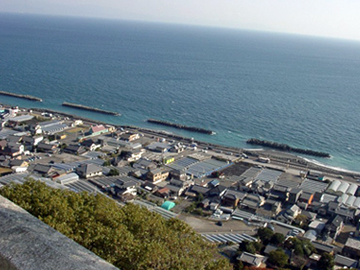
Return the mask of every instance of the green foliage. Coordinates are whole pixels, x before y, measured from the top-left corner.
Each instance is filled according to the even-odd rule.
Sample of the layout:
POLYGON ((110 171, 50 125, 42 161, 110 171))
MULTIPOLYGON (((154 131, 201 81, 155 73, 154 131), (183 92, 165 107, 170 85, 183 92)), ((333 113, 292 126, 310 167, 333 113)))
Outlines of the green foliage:
POLYGON ((274 233, 271 229, 267 228, 259 228, 257 234, 261 240, 264 244, 268 244, 269 243, 271 239, 274 234, 274 233))
POLYGON ((271 237, 270 242, 271 243, 275 245, 279 245, 283 243, 285 240, 285 236, 282 234, 280 233, 276 233, 271 237))
POLYGON ((201 236, 197 234, 185 223, 176 219, 165 220, 160 215, 150 212, 146 209, 132 204, 127 205, 121 208, 113 200, 101 195, 94 196, 87 193, 75 193, 71 191, 54 189, 49 188, 43 183, 31 180, 21 185, 9 185, 0 190, 0 194, 6 197, 57 230, 90 250, 99 256, 123 270, 134 270, 157 269, 161 270, 172 269, 178 270, 183 269, 205 270, 230 269, 230 265, 226 259, 213 259, 217 254, 216 248, 203 240, 201 236))
POLYGON ((119 171, 116 169, 115 168, 111 168, 108 174, 108 176, 115 176, 119 175, 119 171))
POLYGON ((242 241, 239 245, 239 251, 247 252, 253 254, 257 253, 256 252, 256 249, 253 243, 254 242, 246 241, 242 241))
POLYGON ((54 141, 56 139, 55 136, 56 135, 49 135, 48 138, 49 141, 54 141))
POLYGON ((289 257, 285 254, 284 250, 280 249, 276 249, 278 250, 271 251, 269 254, 269 262, 274 265, 281 267, 283 267, 287 264, 289 257))
POLYGON ((304 252, 302 246, 300 244, 296 244, 295 246, 294 244, 294 253, 299 256, 304 256, 304 252))
POLYGON ((197 208, 197 204, 198 203, 194 202, 190 205, 183 210, 187 213, 191 213, 197 208))
POLYGON ((106 160, 105 162, 104 160, 103 166, 110 166, 111 164, 110 160, 106 160))
POLYGON ((244 266, 242 261, 240 261, 234 266, 234 270, 243 270, 244 268, 244 266))
POLYGON ((260 242, 253 242, 253 244, 257 252, 260 252, 262 250, 263 246, 264 245, 260 242))
POLYGON ((306 240, 301 240, 297 238, 293 237, 294 238, 291 238, 285 242, 284 246, 290 249, 294 249, 294 253, 299 256, 310 256, 315 250, 314 246, 312 245, 310 241, 306 240))
POLYGON ((309 223, 308 219, 305 215, 301 214, 297 216, 294 221, 294 225, 305 230, 309 229, 308 228, 309 223))
POLYGON ((196 197, 196 202, 200 203, 201 202, 205 199, 204 198, 203 194, 199 193, 196 197))
POLYGON ((67 148, 67 144, 66 143, 62 143, 60 146, 60 149, 64 149, 67 148))
POLYGON ((319 269, 326 270, 332 270, 334 267, 334 258, 331 254, 327 253, 323 253, 317 265, 319 269))

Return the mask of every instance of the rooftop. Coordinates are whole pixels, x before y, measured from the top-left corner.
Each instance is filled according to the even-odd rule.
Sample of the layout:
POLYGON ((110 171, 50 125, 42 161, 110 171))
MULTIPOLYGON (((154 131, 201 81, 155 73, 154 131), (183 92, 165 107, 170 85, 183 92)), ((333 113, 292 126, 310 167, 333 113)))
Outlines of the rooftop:
POLYGON ((348 238, 348 239, 345 244, 345 247, 349 247, 353 249, 360 250, 360 240, 352 238, 348 238))

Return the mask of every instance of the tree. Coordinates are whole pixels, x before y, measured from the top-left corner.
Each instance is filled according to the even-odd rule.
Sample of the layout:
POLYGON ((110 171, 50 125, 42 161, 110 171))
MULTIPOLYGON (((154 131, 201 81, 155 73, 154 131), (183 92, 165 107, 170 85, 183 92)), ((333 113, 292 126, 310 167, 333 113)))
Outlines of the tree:
POLYGON ((257 253, 256 252, 256 248, 254 246, 253 242, 247 241, 242 241, 239 245, 239 251, 247 252, 253 254, 257 253))
POLYGON ((289 249, 294 249, 294 251, 295 255, 302 256, 307 255, 305 256, 310 256, 315 250, 314 246, 312 245, 310 241, 306 240, 301 240, 297 238, 293 237, 284 242, 284 247, 285 247, 289 249))
POLYGON ((60 149, 64 149, 67 148, 67 144, 66 143, 62 143, 60 146, 60 149))
POLYGON ((199 203, 203 201, 204 199, 204 197, 202 193, 199 193, 196 197, 196 201, 199 203))
POLYGON ((285 254, 284 250, 280 249, 276 249, 278 250, 272 251, 269 254, 269 262, 274 265, 281 267, 283 267, 287 264, 289 257, 285 254))
POLYGON ((271 243, 275 245, 279 245, 283 243, 284 243, 285 239, 285 236, 283 234, 279 233, 276 233, 271 237, 270 242, 271 243))
POLYGON ((296 243, 296 245, 295 243, 293 247, 294 249, 294 253, 299 256, 304 256, 304 252, 303 247, 301 243, 296 243))
POLYGON ((166 220, 158 214, 149 211, 145 208, 131 204, 121 207, 114 201, 102 195, 92 195, 85 192, 77 193, 67 190, 54 189, 47 187, 44 183, 32 180, 26 182, 22 185, 12 184, 0 189, 0 195, 8 198, 33 215, 102 258, 113 264, 120 269, 127 270, 136 270, 157 269, 161 270, 176 269, 212 270, 231 269, 229 262, 225 258, 215 259, 218 255, 217 249, 207 242, 187 224, 177 219, 166 220))
POLYGON ((115 168, 111 168, 108 174, 108 176, 115 176, 119 175, 119 171, 116 169, 115 168))
POLYGON ((239 270, 243 270, 244 268, 243 262, 241 261, 239 261, 236 265, 236 269, 234 266, 234 269, 239 270))
POLYGON ((253 242, 253 244, 257 252, 260 252, 262 250, 263 246, 263 244, 259 241, 257 242, 253 242))
POLYGON ((274 234, 272 230, 268 228, 259 228, 257 234, 261 240, 264 244, 268 244, 270 240, 274 234))
POLYGON ((308 219, 307 216, 303 215, 304 214, 300 214, 294 219, 301 225, 303 223, 307 222, 308 219))
POLYGON ((106 162, 105 160, 102 166, 110 166, 111 164, 110 160, 106 160, 106 162))
POLYGON ((334 258, 331 254, 327 253, 323 253, 320 259, 317 264, 318 268, 324 270, 332 270, 334 267, 334 258))

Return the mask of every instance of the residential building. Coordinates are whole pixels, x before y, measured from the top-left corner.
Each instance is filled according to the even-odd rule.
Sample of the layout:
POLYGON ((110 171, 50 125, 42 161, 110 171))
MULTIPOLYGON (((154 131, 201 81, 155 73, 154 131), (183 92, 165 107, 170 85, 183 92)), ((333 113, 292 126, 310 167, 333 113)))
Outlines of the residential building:
POLYGON ((267 257, 257 254, 252 254, 247 252, 243 252, 237 259, 245 264, 250 266, 259 267, 263 266, 263 265, 267 259, 267 257))
POLYGON ((133 168, 140 169, 151 170, 157 168, 157 164, 150 160, 144 158, 140 158, 133 164, 133 168))
POLYGON ((57 144, 48 144, 43 142, 39 142, 41 143, 38 143, 37 147, 37 151, 40 152, 48 153, 53 154, 57 153, 59 151, 58 146, 57 144))
POLYGON ((310 192, 305 192, 305 191, 301 193, 299 198, 298 199, 299 202, 303 202, 309 205, 311 204, 314 197, 314 193, 310 192))
POLYGON ((326 232, 330 235, 329 236, 335 239, 340 233, 343 228, 344 225, 343 218, 342 218, 338 215, 337 215, 330 219, 329 220, 325 228, 326 232))
POLYGON ((244 192, 232 190, 228 189, 230 190, 227 190, 222 198, 222 205, 234 206, 235 207, 246 197, 246 193, 244 192))
POLYGON ((156 169, 150 170, 147 174, 147 179, 152 181, 154 183, 158 183, 162 181, 166 180, 169 175, 169 173, 168 171, 164 171, 158 168, 156 169))
POLYGON ((288 199, 289 203, 296 204, 302 193, 303 192, 302 189, 298 188, 294 188, 292 189, 291 189, 289 193, 289 197, 288 199))
POLYGON ((265 198, 262 196, 255 194, 247 194, 246 198, 241 202, 241 207, 243 208, 247 208, 255 212, 260 206, 264 205, 265 201, 265 198))
POLYGON ((87 152, 84 146, 80 145, 72 144, 74 145, 69 145, 63 149, 63 152, 70 154, 76 155, 80 155, 85 153, 87 152))
POLYGON ((138 133, 134 133, 128 132, 127 133, 123 133, 120 135, 120 139, 127 142, 130 142, 140 138, 139 134, 138 133))
POLYGON ((334 264, 342 268, 352 269, 356 269, 358 266, 358 260, 356 260, 337 254, 336 253, 334 260, 334 264))
POLYGON ((88 139, 83 141, 82 140, 81 145, 84 147, 88 150, 91 151, 95 151, 99 148, 101 148, 101 144, 99 142, 92 139, 88 139))
POLYGON ((86 179, 91 177, 100 176, 102 175, 102 168, 96 165, 92 164, 82 164, 77 168, 76 169, 76 173, 82 178, 86 178, 86 179))
POLYGON ((348 238, 344 246, 343 251, 343 256, 344 254, 347 258, 348 257, 358 260, 360 259, 360 241, 359 239, 351 238, 352 237, 348 238))
POLYGON ((195 197, 199 195, 200 194, 204 197, 206 197, 208 194, 210 190, 211 189, 202 186, 196 185, 192 185, 189 189, 185 194, 188 196, 195 197))
POLYGON ((91 127, 86 135, 89 136, 98 136, 100 135, 108 132, 108 129, 102 125, 96 125, 91 127))

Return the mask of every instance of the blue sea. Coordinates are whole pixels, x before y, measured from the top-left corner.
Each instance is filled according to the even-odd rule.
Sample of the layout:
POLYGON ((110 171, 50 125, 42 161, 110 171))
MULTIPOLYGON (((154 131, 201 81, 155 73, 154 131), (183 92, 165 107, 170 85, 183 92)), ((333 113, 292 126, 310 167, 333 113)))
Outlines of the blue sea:
POLYGON ((43 98, 43 104, 4 96, 0 96, 0 103, 31 107, 48 108, 118 124, 134 125, 167 131, 209 142, 232 146, 249 148, 245 141, 252 137, 284 143, 297 147, 327 152, 332 155, 332 159, 318 159, 321 163, 350 170, 360 171, 360 42, 336 39, 218 28, 123 21, 27 15, 20 14, 0 14, 0 90, 22 94, 29 94, 43 98), (147 118, 154 118, 212 130, 217 133, 213 136, 188 132, 146 123, 147 118), (110 116, 68 108, 60 106, 63 101, 82 104, 119 112, 121 117, 110 116))

